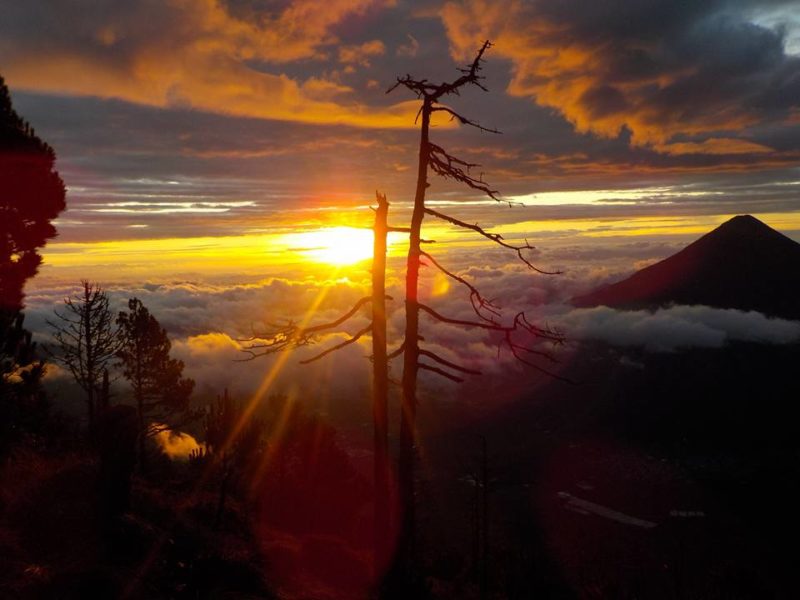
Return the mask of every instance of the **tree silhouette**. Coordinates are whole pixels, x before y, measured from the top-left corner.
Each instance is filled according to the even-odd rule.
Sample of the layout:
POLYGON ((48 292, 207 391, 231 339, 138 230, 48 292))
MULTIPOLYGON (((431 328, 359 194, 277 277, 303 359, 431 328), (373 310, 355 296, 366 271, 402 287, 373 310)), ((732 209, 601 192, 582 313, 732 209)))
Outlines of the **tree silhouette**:
POLYGON ((51 222, 65 207, 65 186, 54 168, 55 154, 51 147, 38 138, 29 124, 20 117, 13 108, 8 88, 0 76, 0 445, 23 427, 25 419, 40 412, 43 397, 39 388, 45 365, 36 355, 30 332, 23 328, 23 289, 26 281, 35 274, 42 260, 37 251, 57 233, 51 222))
POLYGON ((299 325, 293 322, 282 325, 273 325, 269 331, 261 332, 246 341, 250 344, 243 349, 250 355, 250 359, 316 343, 321 335, 333 332, 356 315, 367 304, 371 305, 370 322, 347 339, 324 350, 311 358, 303 360, 300 364, 309 364, 356 342, 364 336, 370 334, 372 338, 373 387, 372 394, 374 471, 373 475, 374 497, 374 563, 376 570, 387 560, 392 549, 390 498, 391 492, 389 469, 388 410, 388 393, 389 389, 386 310, 386 301, 392 299, 386 295, 385 282, 387 239, 389 232, 409 233, 409 228, 389 226, 388 222, 389 202, 384 194, 376 192, 377 205, 373 227, 373 259, 371 268, 372 284, 371 295, 358 300, 350 310, 334 321, 310 326, 299 325))
POLYGON ((52 148, 35 135, 34 129, 18 115, 13 108, 7 86, 0 76, 0 311, 13 311, 22 307, 24 282, 36 273, 41 261, 38 251, 46 242, 57 234, 52 222, 65 207, 65 190, 64 183, 54 168, 55 154, 52 148))
POLYGON ((195 453, 195 460, 204 459, 219 471, 219 492, 214 527, 219 527, 224 515, 226 499, 232 487, 247 469, 258 461, 262 448, 262 435, 263 425, 259 420, 249 419, 245 427, 237 429, 237 425, 242 421, 243 407, 232 399, 226 388, 224 394, 217 398, 216 404, 209 405, 205 420, 205 434, 206 450, 195 453))
POLYGON ((63 313, 54 309, 58 322, 47 321, 54 331, 53 335, 57 346, 57 351, 52 353, 54 359, 65 366, 86 395, 88 423, 90 433, 94 431, 97 399, 106 397, 102 394, 104 388, 103 381, 105 377, 107 385, 107 369, 112 363, 120 346, 120 340, 106 293, 100 286, 86 281, 82 281, 82 292, 73 298, 65 297, 63 313))
POLYGON ((392 542, 391 530, 389 448, 388 397, 389 388, 388 365, 386 299, 386 287, 385 278, 388 231, 402 231, 398 228, 390 228, 388 224, 389 204, 385 195, 376 192, 377 206, 375 210, 372 275, 372 314, 371 325, 373 376, 372 397, 373 429, 373 481, 375 498, 373 536, 374 567, 377 572, 388 558, 392 542))
MULTIPOLYGON (((499 201, 499 192, 493 189, 480 177, 473 176, 470 171, 478 165, 457 158, 430 140, 430 124, 433 113, 443 112, 462 124, 487 132, 499 133, 459 114, 453 109, 439 103, 444 96, 459 95, 463 86, 474 85, 486 91, 480 74, 483 55, 491 45, 487 40, 473 61, 455 81, 436 84, 406 76, 398 79, 387 93, 401 86, 408 88, 423 101, 418 115, 421 125, 417 186, 410 228, 387 227, 385 216, 388 205, 379 194, 376 214, 372 296, 362 298, 345 314, 332 322, 310 326, 291 322, 254 336, 245 350, 252 358, 314 343, 319 335, 336 329, 355 315, 368 303, 372 303, 373 313, 371 323, 344 341, 303 362, 312 362, 348 345, 371 333, 373 338, 374 387, 373 408, 375 439, 375 478, 376 492, 383 489, 381 475, 387 472, 383 465, 387 425, 384 414, 386 393, 381 385, 388 387, 388 361, 403 354, 402 399, 400 430, 399 483, 403 516, 400 545, 403 563, 408 567, 413 557, 414 529, 414 461, 418 371, 426 370, 456 382, 464 381, 458 374, 480 375, 478 371, 456 364, 421 346, 420 314, 424 313, 438 322, 477 328, 500 334, 505 346, 518 361, 556 378, 561 377, 537 363, 536 358, 554 362, 553 356, 530 342, 543 341, 559 344, 564 340, 560 332, 534 325, 523 312, 517 312, 509 323, 503 323, 501 309, 495 302, 483 296, 476 286, 444 266, 428 252, 422 251, 422 222, 426 214, 476 233, 504 248, 514 251, 518 259, 534 272, 545 274, 557 274, 537 268, 526 256, 526 251, 535 249, 526 241, 522 244, 510 244, 500 235, 425 206, 429 170, 442 177, 462 183, 499 201), (389 354, 386 349, 384 288, 385 248, 378 243, 388 230, 409 233, 409 249, 406 268, 405 334, 401 345, 389 354), (419 301, 419 272, 422 264, 428 264, 467 288, 477 321, 449 318, 419 301)), ((376 501, 376 526, 382 519, 376 501)))
POLYGON ((170 358, 171 343, 166 332, 139 299, 133 298, 128 301, 129 312, 120 311, 117 321, 120 331, 120 347, 117 352, 123 375, 131 384, 136 404, 139 427, 139 453, 140 465, 145 459, 145 439, 173 425, 179 425, 175 419, 181 415, 188 419, 194 416, 188 412, 190 397, 194 387, 194 380, 181 377, 184 366, 182 361, 170 358))
POLYGON ((32 333, 23 327, 24 315, 18 311, 12 320, 6 321, 0 320, 0 456, 7 449, 15 437, 23 430, 36 430, 46 417, 47 407, 46 399, 41 389, 41 379, 44 373, 45 363, 37 356, 37 345, 32 340, 32 333))
POLYGON ((425 205, 429 170, 441 177, 461 183, 495 200, 499 200, 499 193, 480 177, 473 176, 472 170, 479 165, 455 157, 430 139, 430 126, 432 115, 442 113, 464 125, 490 133, 500 133, 496 130, 485 127, 441 103, 444 98, 459 94, 464 87, 473 86, 487 92, 481 73, 484 54, 492 46, 488 40, 481 47, 472 63, 460 70, 461 75, 451 82, 433 83, 425 79, 416 79, 409 75, 398 77, 396 83, 387 90, 387 94, 400 87, 406 87, 422 101, 418 114, 420 129, 417 182, 410 228, 406 273, 405 307, 406 317, 403 345, 403 359, 400 451, 398 472, 403 516, 401 531, 401 560, 407 568, 413 558, 414 548, 415 497, 414 490, 414 459, 416 439, 417 379, 420 370, 425 370, 456 382, 463 380, 452 372, 475 375, 480 373, 447 360, 431 351, 420 347, 420 314, 424 313, 437 322, 478 328, 499 333, 513 356, 526 365, 556 376, 530 359, 537 357, 552 361, 552 356, 528 344, 517 341, 517 334, 525 337, 559 343, 563 340, 559 333, 533 325, 521 311, 516 314, 510 324, 502 324, 500 308, 495 302, 484 297, 474 285, 446 268, 429 253, 422 250, 422 225, 425 215, 430 215, 460 228, 470 230, 505 248, 513 250, 521 261, 533 271, 552 274, 535 267, 525 255, 525 251, 533 248, 528 242, 518 245, 508 243, 500 235, 429 208, 425 205), (422 264, 429 264, 468 289, 471 303, 478 320, 474 321, 449 318, 419 301, 419 274, 422 264))

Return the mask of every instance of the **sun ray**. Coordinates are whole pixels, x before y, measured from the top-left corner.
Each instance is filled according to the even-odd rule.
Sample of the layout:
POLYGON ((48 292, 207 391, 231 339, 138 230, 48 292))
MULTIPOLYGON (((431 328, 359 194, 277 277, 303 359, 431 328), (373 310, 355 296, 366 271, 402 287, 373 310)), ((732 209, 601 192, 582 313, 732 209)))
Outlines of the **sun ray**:
POLYGON ((253 473, 252 479, 249 483, 249 492, 253 493, 263 479, 263 477, 273 458, 279 444, 283 436, 296 400, 296 389, 292 389, 288 395, 273 426, 270 430, 270 440, 272 443, 268 444, 266 450, 253 473))
MULTIPOLYGON (((239 420, 232 430, 223 447, 223 451, 228 449, 244 428, 263 399, 283 369, 291 354, 290 352, 281 352, 255 392, 245 407, 239 420)), ((330 290, 330 286, 323 286, 299 324, 299 329, 305 328, 309 324, 319 307, 327 296, 330 290)), ((333 271, 333 279, 338 275, 339 267, 333 271)))

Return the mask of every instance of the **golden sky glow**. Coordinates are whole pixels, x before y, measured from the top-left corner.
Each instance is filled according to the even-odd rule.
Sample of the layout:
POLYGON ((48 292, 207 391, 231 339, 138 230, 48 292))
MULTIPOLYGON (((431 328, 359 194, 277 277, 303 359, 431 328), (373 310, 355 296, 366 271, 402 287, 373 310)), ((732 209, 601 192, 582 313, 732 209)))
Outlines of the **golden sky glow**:
MULTIPOLYGON (((45 247, 43 273, 32 284, 54 278, 79 280, 86 272, 104 280, 154 281, 184 276, 285 276, 320 275, 361 279, 367 276, 372 248, 372 234, 369 229, 344 226, 332 226, 293 233, 282 232, 213 237, 199 237, 64 243, 56 241, 45 247)), ((489 227, 512 243, 528 238, 544 249, 579 240, 616 237, 650 239, 668 236, 700 236, 735 215, 726 214, 703 216, 680 216, 586 219, 526 220, 489 227)), ((431 251, 437 253, 484 248, 490 253, 496 249, 486 246, 485 239, 468 232, 458 231, 429 218, 425 228, 425 236, 436 241, 431 251)), ((755 215, 773 227, 783 231, 800 230, 800 213, 759 213, 755 215)), ((389 237, 388 256, 401 260, 407 249, 402 234, 392 232, 389 237)), ((436 294, 449 290, 449 282, 439 279, 436 283, 436 294)))
MULTIPOLYGON (((734 214, 752 213, 782 231, 800 231, 797 217, 800 111, 795 86, 800 67, 796 40, 800 26, 792 11, 751 0, 685 4, 660 1, 644 12, 636 1, 616 3, 614 12, 588 1, 580 11, 570 1, 464 0, 401 2, 391 0, 291 0, 267 2, 244 0, 96 1, 96 10, 77 13, 66 3, 33 0, 8 4, 0 21, 0 73, 9 85, 16 108, 56 150, 59 170, 68 188, 68 210, 57 223, 59 237, 44 250, 44 267, 32 287, 90 277, 100 281, 302 278, 367 278, 371 243, 368 206, 377 188, 389 196, 392 224, 406 226, 416 177, 419 101, 407 90, 385 91, 404 73, 434 82, 451 80, 486 38, 494 43, 484 63, 488 94, 478 89, 446 99, 453 109, 505 135, 490 135, 461 126, 438 113, 431 132, 433 141, 476 166, 502 198, 524 206, 504 211, 474 191, 431 176, 430 206, 519 242, 527 237, 546 261, 566 245, 640 243, 702 234, 734 214)), ((424 236, 439 242, 429 247, 437 256, 463 250, 476 269, 500 260, 481 238, 426 217, 424 236)), ((390 238, 389 256, 400 265, 406 245, 400 236, 390 238)), ((448 281, 433 283, 432 292, 447 295, 448 281)))
POLYGON ((303 233, 289 234, 281 236, 277 243, 289 245, 290 251, 300 253, 309 261, 329 263, 335 265, 347 265, 370 259, 372 255, 373 237, 371 230, 348 227, 335 227, 303 233))

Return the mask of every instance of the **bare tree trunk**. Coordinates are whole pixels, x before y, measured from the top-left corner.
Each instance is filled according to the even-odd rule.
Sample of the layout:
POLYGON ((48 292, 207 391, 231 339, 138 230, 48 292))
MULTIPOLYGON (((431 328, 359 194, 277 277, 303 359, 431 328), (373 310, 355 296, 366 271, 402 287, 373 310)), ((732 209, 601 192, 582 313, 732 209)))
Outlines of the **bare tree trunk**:
POLYGON ((138 445, 139 462, 140 470, 142 473, 146 472, 147 467, 146 462, 146 431, 144 411, 143 403, 144 403, 141 392, 137 390, 136 397, 139 426, 138 445))
POLYGON ((103 368, 103 375, 101 389, 100 401, 99 406, 101 411, 104 411, 108 409, 110 405, 110 385, 108 369, 103 368))
MULTIPOLYGON (((423 369, 455 382, 463 382, 462 378, 450 372, 479 375, 479 371, 456 364, 425 348, 420 348, 419 315, 424 312, 438 322, 479 328, 504 334, 505 343, 516 359, 554 377, 558 376, 526 359, 528 354, 555 360, 547 354, 514 341, 512 335, 520 331, 530 337, 559 343, 564 339, 559 333, 531 324, 523 312, 517 313, 511 325, 501 325, 499 309, 466 279, 448 270, 421 249, 421 226, 426 213, 463 229, 473 231, 502 246, 516 252, 519 259, 532 270, 543 273, 526 258, 522 251, 533 249, 529 244, 515 245, 505 242, 501 235, 488 232, 476 224, 470 224, 425 206, 429 170, 440 177, 461 183, 497 201, 499 193, 479 176, 471 175, 471 169, 479 166, 449 154, 445 149, 430 140, 430 117, 435 111, 457 122, 488 133, 500 133, 464 116, 440 102, 445 96, 458 95, 464 86, 475 86, 487 92, 481 73, 483 56, 492 44, 486 40, 470 65, 459 70, 460 76, 452 81, 436 84, 427 79, 415 79, 408 75, 398 77, 387 93, 404 86, 423 102, 418 115, 421 130, 418 160, 418 177, 409 233, 409 248, 407 260, 405 300, 406 318, 405 328, 399 463, 399 494, 403 513, 399 539, 398 575, 404 576, 407 584, 412 584, 416 534, 415 519, 415 479, 414 475, 416 444, 417 374, 423 369), (475 321, 449 318, 420 302, 418 296, 421 256, 447 276, 469 288, 472 307, 479 320, 475 321), (437 365, 419 361, 421 356, 432 361, 437 365)), ((487 524, 488 502, 484 489, 483 500, 484 538, 488 538, 487 524)), ((487 593, 486 569, 482 570, 483 594, 487 593)), ((484 539, 483 552, 484 564, 488 558, 488 548, 484 539)))
POLYGON ((388 227, 388 204, 385 195, 376 194, 378 206, 375 213, 372 273, 372 344, 373 366, 373 415, 374 437, 374 483, 375 491, 374 538, 375 568, 377 573, 385 559, 390 541, 389 483, 388 470, 389 466, 388 445, 388 372, 385 277, 388 227))
POLYGON ((85 347, 86 359, 86 373, 88 385, 86 386, 88 417, 88 428, 89 438, 92 439, 95 432, 95 390, 94 388, 96 380, 93 349, 92 344, 93 340, 92 321, 92 315, 93 303, 91 290, 89 282, 84 280, 84 308, 82 316, 83 323, 82 324, 85 347))
POLYGON ((406 322, 405 327, 400 438, 399 475, 400 498, 403 510, 400 535, 401 559, 409 568, 414 558, 415 534, 415 511, 414 466, 416 440, 415 423, 417 399, 416 395, 419 354, 419 314, 418 289, 420 262, 421 228, 425 210, 425 196, 428 185, 427 178, 429 151, 429 128, 432 103, 426 97, 421 110, 421 130, 417 184, 413 211, 411 220, 406 278, 406 322))

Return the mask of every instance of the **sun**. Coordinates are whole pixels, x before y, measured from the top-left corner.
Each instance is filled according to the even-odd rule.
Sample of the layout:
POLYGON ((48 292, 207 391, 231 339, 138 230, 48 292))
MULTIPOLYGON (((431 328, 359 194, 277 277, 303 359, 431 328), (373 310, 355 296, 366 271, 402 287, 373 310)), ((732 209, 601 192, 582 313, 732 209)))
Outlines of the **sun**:
POLYGON ((371 258, 373 250, 373 235, 372 230, 341 226, 322 229, 289 235, 287 241, 291 247, 290 249, 303 255, 307 260, 335 265, 351 265, 371 258))

